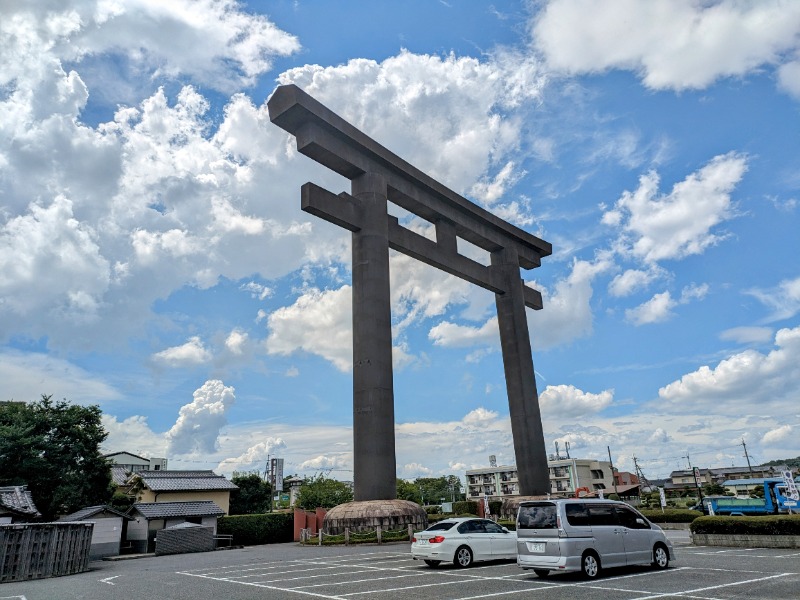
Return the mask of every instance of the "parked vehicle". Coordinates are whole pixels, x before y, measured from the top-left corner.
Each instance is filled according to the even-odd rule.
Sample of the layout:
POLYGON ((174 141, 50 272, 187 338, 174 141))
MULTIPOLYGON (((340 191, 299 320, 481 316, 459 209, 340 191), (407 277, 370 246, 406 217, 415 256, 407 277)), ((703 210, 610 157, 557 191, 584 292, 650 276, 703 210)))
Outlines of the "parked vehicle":
POLYGON ((517 517, 517 564, 524 569, 532 569, 540 577, 546 577, 552 572, 582 572, 586 578, 596 578, 604 568, 641 564, 651 564, 660 569, 666 569, 675 557, 673 546, 660 528, 624 502, 607 500, 579 499, 556 499, 521 502, 517 517))
POLYGON ((703 513, 710 515, 732 515, 736 516, 763 515, 786 513, 791 509, 797 511, 797 501, 787 497, 785 483, 782 478, 764 479, 759 485, 764 493, 764 498, 740 498, 728 496, 715 496, 703 498, 703 513))
POLYGON ((515 559, 517 551, 516 534, 488 519, 468 518, 452 518, 440 521, 430 526, 422 532, 415 533, 412 539, 411 552, 413 560, 421 559, 430 567, 436 567, 443 562, 453 562, 456 567, 470 567, 473 562, 500 559, 515 559))

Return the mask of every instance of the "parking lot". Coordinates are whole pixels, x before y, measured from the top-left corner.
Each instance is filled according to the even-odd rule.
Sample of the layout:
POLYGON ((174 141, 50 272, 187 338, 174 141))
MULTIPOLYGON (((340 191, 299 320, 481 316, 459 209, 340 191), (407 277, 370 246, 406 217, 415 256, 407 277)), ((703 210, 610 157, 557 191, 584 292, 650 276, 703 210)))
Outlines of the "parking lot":
POLYGON ((217 598, 240 600, 260 598, 395 599, 421 599, 466 600, 482 598, 511 598, 635 600, 686 598, 706 600, 762 597, 787 600, 800 598, 800 550, 695 547, 689 544, 686 532, 669 532, 680 557, 666 572, 640 567, 605 571, 599 580, 586 581, 578 574, 559 574, 541 580, 533 572, 520 570, 514 562, 480 563, 466 570, 443 564, 434 570, 410 558, 407 544, 349 547, 302 547, 294 543, 209 553, 93 563, 90 572, 62 578, 0 585, 0 600, 122 599, 139 598, 178 600, 217 598))

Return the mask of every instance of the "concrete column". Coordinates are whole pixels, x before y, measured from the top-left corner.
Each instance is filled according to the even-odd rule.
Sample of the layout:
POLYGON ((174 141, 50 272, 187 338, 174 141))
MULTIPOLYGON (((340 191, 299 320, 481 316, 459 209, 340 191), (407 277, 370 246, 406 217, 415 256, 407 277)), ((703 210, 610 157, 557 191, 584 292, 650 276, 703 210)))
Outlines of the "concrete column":
POLYGON ((512 249, 503 249, 491 253, 491 269, 503 277, 506 294, 495 294, 513 440, 517 467, 520 495, 544 495, 550 491, 548 466, 534 371, 518 255, 512 249))
POLYGON ((352 180, 352 195, 358 200, 362 213, 362 229, 352 234, 353 388, 354 482, 354 501, 387 500, 396 499, 396 468, 394 414, 388 234, 387 189, 385 180, 379 175, 367 173, 352 180))

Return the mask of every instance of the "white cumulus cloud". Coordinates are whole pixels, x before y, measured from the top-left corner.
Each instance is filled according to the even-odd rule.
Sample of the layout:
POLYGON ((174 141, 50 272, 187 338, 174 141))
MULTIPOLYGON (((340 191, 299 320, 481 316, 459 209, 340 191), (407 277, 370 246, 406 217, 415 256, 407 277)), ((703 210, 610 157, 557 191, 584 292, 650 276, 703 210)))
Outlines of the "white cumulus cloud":
POLYGON ((786 61, 780 78, 787 85, 795 64, 791 58, 800 46, 800 6, 778 0, 765 0, 753 3, 728 0, 697 2, 690 0, 550 0, 535 17, 532 27, 533 44, 545 57, 550 67, 571 74, 594 73, 612 69, 624 69, 636 72, 648 88, 678 90, 704 88, 723 77, 741 77, 762 67, 780 65, 786 61))
POLYGON ((610 225, 620 225, 624 231, 619 243, 618 250, 649 263, 667 259, 677 259, 696 254, 700 254, 708 247, 720 241, 721 237, 713 231, 714 227, 733 216, 730 194, 743 177, 747 167, 747 157, 734 153, 717 156, 698 171, 675 185, 669 194, 660 194, 658 190, 660 179, 657 173, 652 171, 640 178, 638 189, 633 192, 626 191, 616 203, 614 208, 603 215, 603 222, 610 225))
POLYGON ((235 400, 234 387, 225 386, 221 380, 208 380, 194 392, 192 402, 181 407, 178 419, 171 429, 166 434, 169 452, 177 454, 189 454, 194 452, 213 453, 217 448, 219 432, 227 423, 227 413, 235 400))
POLYGON ((205 347, 202 341, 198 336, 194 336, 185 343, 179 346, 171 347, 157 353, 153 354, 153 359, 157 362, 167 366, 174 367, 203 364, 211 360, 212 354, 205 347))
POLYGON ((606 390, 596 394, 585 392, 571 385, 558 385, 554 386, 548 386, 539 394, 539 404, 543 413, 548 413, 548 419, 585 416, 599 412, 610 406, 613 401, 613 390, 606 390))

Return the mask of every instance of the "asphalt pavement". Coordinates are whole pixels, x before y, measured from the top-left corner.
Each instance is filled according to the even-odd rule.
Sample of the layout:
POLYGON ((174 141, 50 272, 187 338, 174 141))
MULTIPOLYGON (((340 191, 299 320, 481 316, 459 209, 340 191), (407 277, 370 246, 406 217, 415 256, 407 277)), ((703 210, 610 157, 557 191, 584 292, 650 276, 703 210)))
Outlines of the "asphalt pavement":
POLYGON ((65 577, 17 583, 0 584, 0 600, 200 600, 219 597, 228 600, 274 599, 413 600, 474 600, 480 598, 538 598, 549 600, 644 600, 690 598, 694 600, 720 600, 762 598, 773 600, 800 600, 800 550, 709 547, 691 546, 688 531, 667 531, 679 555, 666 571, 637 567, 606 570, 598 580, 586 581, 578 574, 559 574, 543 579, 509 561, 484 562, 463 570, 445 564, 434 570, 410 558, 409 543, 340 547, 301 546, 291 543, 203 553, 141 558, 136 560, 92 562, 89 572, 65 577))

